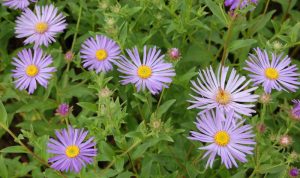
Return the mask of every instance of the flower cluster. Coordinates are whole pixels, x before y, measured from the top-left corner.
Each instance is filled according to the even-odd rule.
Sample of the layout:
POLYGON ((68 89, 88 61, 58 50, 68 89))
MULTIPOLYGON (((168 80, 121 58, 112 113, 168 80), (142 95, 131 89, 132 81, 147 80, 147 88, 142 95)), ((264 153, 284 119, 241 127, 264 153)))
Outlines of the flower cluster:
MULTIPOLYGON (((65 16, 53 5, 40 6, 36 5, 33 10, 28 8, 30 1, 24 0, 20 1, 12 0, 4 0, 3 5, 16 9, 23 9, 21 16, 17 17, 15 31, 17 38, 25 38, 24 45, 34 45, 33 49, 23 49, 13 58, 12 65, 16 67, 12 71, 15 85, 18 90, 28 90, 28 94, 33 94, 39 84, 47 88, 49 81, 54 75, 56 68, 52 66, 53 62, 52 56, 47 54, 42 50, 42 46, 47 47, 56 41, 56 36, 65 30, 67 26, 65 16)), ((117 66, 122 78, 121 83, 125 85, 130 83, 135 85, 138 91, 147 89, 153 94, 158 94, 163 88, 167 88, 175 75, 175 71, 172 64, 164 61, 165 55, 161 53, 161 50, 155 47, 151 48, 144 46, 143 57, 141 60, 137 47, 127 50, 128 57, 121 55, 121 50, 117 42, 103 35, 96 35, 95 38, 91 37, 86 40, 81 46, 80 55, 83 67, 88 69, 97 73, 101 72, 105 73, 113 70, 113 65, 117 66)), ((51 138, 48 144, 48 152, 55 155, 48 160, 52 168, 61 171, 66 171, 79 172, 85 166, 92 163, 94 158, 97 154, 96 143, 93 138, 84 141, 87 136, 88 132, 81 129, 75 129, 70 125, 67 129, 55 132, 58 140, 51 138)), ((63 118, 68 118, 72 111, 72 107, 65 103, 61 103, 57 109, 55 114, 63 118)), ((75 55, 71 50, 65 54, 65 62, 71 63, 75 55)), ((180 54, 178 49, 172 53, 174 58, 179 58, 180 54)), ((108 91, 100 97, 106 97, 110 95, 108 91)), ((34 0, 30 2, 37 2, 34 0)))
MULTIPOLYGON (((188 139, 205 143, 199 149, 205 151, 203 158, 208 158, 206 167, 212 167, 216 157, 220 157, 221 162, 227 169, 238 166, 238 162, 247 163, 247 156, 252 154, 256 143, 252 126, 246 123, 246 117, 252 117, 255 112, 255 105, 258 100, 265 105, 271 101, 271 95, 274 90, 281 91, 294 92, 300 88, 299 75, 297 66, 293 64, 289 56, 280 55, 256 47, 253 54, 249 54, 244 70, 250 73, 248 78, 240 73, 236 69, 221 65, 215 69, 211 66, 199 71, 197 79, 191 82, 193 92, 190 96, 188 109, 198 109, 198 113, 195 124, 198 131, 191 131, 188 139), (256 91, 261 85, 264 91, 260 98, 256 91)), ((24 39, 24 45, 32 45, 34 48, 23 48, 12 61, 13 68, 12 75, 16 89, 27 90, 29 94, 33 94, 38 87, 38 84, 46 89, 52 77, 56 76, 57 69, 53 65, 53 57, 41 49, 47 47, 56 42, 57 35, 63 32, 67 27, 66 17, 54 5, 36 6, 31 10, 28 6, 37 0, 4 0, 3 5, 13 9, 22 9, 21 15, 16 20, 15 33, 17 38, 24 39)), ((81 63, 83 68, 97 74, 102 73, 108 73, 116 67, 121 79, 120 84, 125 85, 132 84, 137 92, 147 91, 154 95, 159 93, 170 86, 176 74, 174 64, 165 61, 165 55, 160 48, 143 46, 143 51, 139 52, 138 47, 123 50, 127 53, 122 55, 122 50, 117 41, 104 35, 95 35, 86 39, 81 45, 78 57, 82 59, 81 63)), ((97 153, 95 137, 88 137, 88 131, 74 128, 67 122, 67 129, 55 131, 56 139, 50 138, 48 144, 48 153, 54 154, 48 161, 54 170, 79 173, 87 164, 92 164, 97 153)), ((229 6, 231 10, 245 7, 251 3, 257 4, 259 0, 225 0, 225 6, 229 6)), ((54 113, 58 116, 67 119, 72 113, 72 107, 65 103, 61 103, 54 113)), ((167 52, 168 59, 176 63, 182 57, 178 48, 170 48, 167 52)), ((294 106, 290 112, 291 117, 300 121, 300 100, 293 100, 294 106)), ((160 131, 163 127, 163 123, 159 118, 150 121, 151 130, 160 131)), ((292 137, 285 135, 280 138, 279 142, 282 147, 287 147, 293 143, 292 137)), ((114 93, 107 88, 103 88, 97 95, 101 98, 108 98, 114 93)), ((72 49, 65 54, 65 59, 68 63, 68 69, 76 54, 72 49)), ((263 122, 257 125, 257 130, 262 134, 267 130, 263 122)), ((298 175, 298 168, 290 169, 290 175, 298 175)), ((106 22, 111 25, 116 24, 111 19, 106 22)), ((120 11, 114 8, 114 12, 120 11)))
MULTIPOLYGON (((268 103, 270 99, 270 95, 273 89, 280 91, 282 90, 295 92, 299 88, 300 82, 298 81, 299 75, 296 65, 290 65, 291 60, 288 56, 282 57, 282 54, 278 56, 273 52, 270 59, 268 51, 255 48, 256 55, 250 53, 249 58, 246 62, 247 66, 245 70, 252 73, 248 75, 252 80, 247 80, 245 76, 240 76, 234 68, 229 72, 229 67, 220 66, 215 74, 212 67, 199 71, 199 75, 196 81, 192 81, 192 90, 197 94, 190 96, 195 100, 189 100, 191 105, 188 109, 196 108, 200 110, 198 114, 196 125, 200 132, 191 131, 191 136, 188 138, 210 144, 199 148, 206 151, 203 158, 208 157, 207 165, 212 166, 214 160, 217 155, 221 157, 221 161, 228 169, 233 166, 238 166, 235 160, 242 162, 247 162, 246 154, 252 154, 253 146, 256 142, 253 140, 252 127, 244 123, 245 121, 244 116, 251 117, 255 111, 253 108, 259 96, 254 94, 260 83, 263 87, 265 92, 261 103, 268 103), (250 82, 256 87, 249 87, 250 82)), ((296 119, 300 118, 299 109, 299 101, 293 100, 295 105, 291 112, 292 117, 296 119)), ((280 144, 286 146, 291 143, 290 137, 285 136, 280 139, 280 144)))

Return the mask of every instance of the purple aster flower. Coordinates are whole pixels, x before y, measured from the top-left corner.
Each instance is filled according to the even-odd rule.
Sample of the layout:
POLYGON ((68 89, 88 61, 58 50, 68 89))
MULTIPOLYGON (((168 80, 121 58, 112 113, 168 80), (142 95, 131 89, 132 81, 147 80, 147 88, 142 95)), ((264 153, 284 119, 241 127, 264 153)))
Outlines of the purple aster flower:
POLYGON ((58 9, 51 5, 45 6, 35 6, 35 13, 28 8, 18 17, 16 22, 15 33, 17 34, 16 38, 27 38, 24 42, 25 44, 34 43, 36 47, 42 45, 48 46, 50 43, 55 42, 55 38, 54 38, 57 33, 62 32, 66 27, 65 18, 62 13, 58 13, 58 9))
POLYGON ((217 108, 222 112, 228 113, 232 110, 234 110, 236 118, 237 116, 239 119, 241 114, 251 116, 251 113, 255 113, 255 110, 250 109, 256 105, 249 103, 257 101, 258 96, 250 93, 257 89, 256 87, 246 89, 251 81, 247 80, 245 76, 240 76, 233 68, 229 74, 229 67, 218 67, 217 76, 210 65, 210 68, 206 68, 206 70, 199 71, 199 76, 196 81, 192 81, 192 90, 196 92, 199 95, 197 96, 190 95, 195 99, 194 101, 190 100, 192 104, 188 109, 195 108, 202 110, 199 114, 215 108, 217 108))
POLYGON ((94 158, 97 154, 97 150, 95 147, 96 144, 93 137, 89 138, 88 140, 84 141, 89 131, 85 131, 82 129, 74 129, 69 125, 68 130, 64 129, 60 131, 56 131, 57 140, 50 138, 48 145, 48 152, 56 155, 48 160, 51 164, 51 167, 59 171, 66 171, 66 172, 70 171, 78 173, 84 167, 88 164, 92 164, 94 158))
POLYGON ((252 154, 252 150, 254 149, 252 145, 256 144, 253 138, 255 136, 252 132, 252 127, 249 125, 244 125, 244 120, 237 121, 233 116, 234 115, 233 111, 226 115, 226 119, 223 113, 218 111, 214 112, 209 111, 200 115, 200 118, 197 118, 197 122, 195 122, 197 128, 200 132, 191 131, 191 136, 187 138, 195 140, 209 144, 205 146, 199 147, 200 150, 206 150, 203 156, 203 158, 209 157, 206 166, 212 167, 214 159, 217 155, 221 157, 221 163, 225 165, 227 169, 233 166, 238 167, 236 160, 238 160, 241 162, 247 162, 246 154, 252 154))
POLYGON ((241 1, 240 3, 241 0, 225 0, 225 6, 230 6, 230 10, 233 10, 239 7, 240 9, 245 7, 246 6, 251 3, 256 4, 258 3, 258 0, 242 0, 242 3, 241 1))
POLYGON ((294 167, 289 170, 289 175, 292 177, 297 177, 299 175, 299 171, 298 168, 294 167))
POLYGON ((173 67, 171 63, 167 63, 163 61, 164 55, 160 55, 161 51, 156 49, 156 47, 148 49, 148 53, 145 45, 144 47, 143 60, 141 61, 138 51, 137 47, 133 48, 133 50, 126 50, 131 60, 127 59, 125 56, 121 56, 121 60, 120 60, 115 64, 118 66, 118 70, 126 76, 120 76, 124 79, 120 82, 124 85, 131 83, 136 85, 137 91, 144 90, 146 88, 153 94, 159 93, 164 87, 168 89, 168 84, 172 82, 172 77, 176 75, 173 67))
POLYGON ((68 116, 68 114, 72 111, 72 107, 69 107, 69 105, 65 103, 61 103, 63 104, 60 104, 58 108, 56 110, 56 115, 58 115, 62 117, 64 117, 68 116))
POLYGON ((106 72, 112 70, 113 68, 112 63, 113 65, 114 60, 119 59, 119 55, 121 51, 119 46, 116 42, 109 38, 105 36, 101 35, 97 35, 95 39, 91 37, 91 38, 87 39, 82 46, 81 52, 81 56, 84 60, 82 61, 83 65, 83 67, 88 68, 88 70, 95 70, 96 72, 97 73, 102 72, 106 72))
POLYGON ((50 55, 43 54, 42 50, 39 48, 35 48, 34 50, 28 49, 24 49, 18 53, 18 58, 13 58, 13 62, 11 63, 17 68, 11 71, 14 73, 12 75, 15 79, 14 83, 15 83, 17 89, 21 90, 28 89, 29 94, 33 93, 37 87, 37 82, 44 87, 47 88, 48 82, 48 80, 52 77, 51 73, 56 71, 55 67, 49 67, 49 65, 53 63, 52 58, 50 55))
POLYGON ((291 59, 286 55, 282 60, 282 54, 278 56, 272 52, 272 57, 271 62, 266 50, 262 51, 258 48, 255 48, 256 55, 252 54, 249 55, 249 60, 246 61, 247 65, 244 69, 252 73, 249 75, 254 83, 254 85, 262 84, 266 93, 271 93, 271 89, 275 89, 279 91, 283 90, 295 92, 299 87, 296 85, 300 85, 300 82, 297 82, 300 74, 296 72, 298 70, 296 65, 290 65, 291 59))
POLYGON ((23 9, 29 6, 30 2, 35 2, 38 0, 3 0, 3 5, 13 9, 23 9))

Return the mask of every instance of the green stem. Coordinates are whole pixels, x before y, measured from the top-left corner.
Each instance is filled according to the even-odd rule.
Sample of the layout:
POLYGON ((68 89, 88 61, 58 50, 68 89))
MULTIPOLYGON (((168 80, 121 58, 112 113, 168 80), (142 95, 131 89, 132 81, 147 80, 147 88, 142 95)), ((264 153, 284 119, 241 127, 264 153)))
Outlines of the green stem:
POLYGON ((233 27, 234 22, 236 18, 237 15, 234 11, 234 14, 228 26, 228 29, 227 36, 224 43, 223 52, 221 61, 221 65, 224 66, 226 58, 227 58, 228 52, 228 47, 230 39, 231 39, 233 27))
POLYGON ((68 62, 67 65, 67 67, 64 73, 65 75, 64 74, 63 84, 63 88, 67 88, 66 87, 68 84, 68 77, 69 79, 68 74, 70 66, 70 62, 68 62))
POLYGON ((159 107, 161 103, 162 98, 164 94, 165 88, 163 88, 162 92, 159 99, 156 110, 157 113, 159 107))
MULTIPOLYGON (((1 127, 14 138, 14 141, 18 143, 20 145, 30 154, 35 158, 42 164, 50 168, 50 166, 47 162, 37 155, 22 142, 10 129, 1 123, 0 122, 0 127, 1 127)), ((66 178, 61 172, 55 171, 57 174, 65 178, 66 178)))
POLYGON ((77 37, 77 35, 79 30, 80 20, 81 22, 82 7, 81 3, 80 2, 80 7, 78 17, 76 26, 75 33, 73 37, 72 48, 71 46, 71 51, 73 51, 74 47, 77 37))
MULTIPOLYGON (((126 155, 138 145, 143 141, 141 140, 136 141, 133 145, 132 145, 125 151, 121 154, 118 156, 122 156, 121 157, 125 155, 126 155)), ((115 158, 114 160, 110 162, 110 164, 103 170, 105 171, 114 165, 115 161, 115 158)))
POLYGON ((286 20, 289 10, 291 6, 291 0, 288 0, 288 6, 286 11, 282 18, 281 22, 282 22, 283 24, 284 20, 286 20))
POLYGON ((269 4, 270 0, 267 0, 267 2, 265 6, 265 8, 263 14, 264 16, 266 14, 269 4))

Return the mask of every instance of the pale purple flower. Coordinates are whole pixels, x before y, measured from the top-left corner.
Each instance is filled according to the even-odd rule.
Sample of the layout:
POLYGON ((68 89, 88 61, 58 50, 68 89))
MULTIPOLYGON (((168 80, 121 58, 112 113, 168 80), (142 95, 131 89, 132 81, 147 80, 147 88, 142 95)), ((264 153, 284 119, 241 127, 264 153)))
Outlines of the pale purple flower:
POLYGON ((255 48, 256 55, 250 53, 248 61, 246 60, 247 67, 243 68, 248 71, 252 73, 249 75, 253 82, 255 86, 262 84, 265 92, 270 94, 272 89, 275 89, 279 91, 283 90, 286 91, 290 91, 295 92, 299 88, 300 82, 298 81, 300 74, 296 72, 298 69, 296 65, 291 65, 291 60, 287 55, 282 59, 283 54, 278 56, 274 53, 270 54, 272 55, 271 62, 266 50, 262 51, 260 48, 255 48))
POLYGON ((113 66, 114 60, 119 59, 119 56, 121 51, 119 46, 116 42, 109 38, 105 36, 101 35, 96 35, 95 39, 91 37, 84 42, 82 46, 81 52, 81 56, 84 60, 82 61, 83 65, 83 67, 88 68, 88 70, 94 70, 97 72, 95 73, 103 72, 107 72, 113 69, 113 66))
POLYGON ((14 57, 13 60, 12 64, 17 68, 11 71, 14 73, 12 75, 15 80, 14 82, 17 88, 20 90, 28 89, 28 93, 30 94, 34 92, 37 87, 37 82, 45 88, 47 88, 48 82, 48 80, 52 77, 51 73, 56 71, 55 67, 48 67, 53 63, 51 55, 43 54, 43 51, 39 48, 35 48, 34 50, 28 49, 24 49, 17 54, 18 58, 14 57))
POLYGON ((240 9, 243 8, 251 3, 253 4, 257 4, 258 2, 258 0, 225 0, 225 6, 230 6, 230 10, 233 10, 239 7, 240 9))
POLYGON ((254 136, 255 136, 252 132, 252 126, 248 125, 244 125, 244 120, 236 120, 233 115, 234 115, 233 111, 225 116, 222 112, 216 111, 209 111, 200 115, 200 116, 195 123, 199 132, 191 131, 191 135, 189 139, 207 143, 206 146, 199 147, 200 150, 206 150, 203 156, 203 158, 209 157, 206 166, 212 167, 214 161, 216 156, 221 156, 221 163, 225 165, 227 169, 233 166, 238 167, 236 160, 238 160, 241 162, 247 162, 246 155, 249 154, 253 154, 252 152, 254 148, 253 145, 256 144, 254 140, 254 136))
POLYGON ((203 111, 198 114, 217 108, 222 112, 228 113, 233 109, 235 113, 235 116, 240 118, 240 115, 244 115, 251 116, 252 113, 256 113, 254 109, 252 109, 255 105, 250 102, 256 102, 259 96, 250 93, 257 89, 257 87, 249 88, 248 87, 250 80, 247 80, 245 76, 240 76, 233 68, 230 73, 228 67, 218 67, 217 76, 210 65, 210 68, 206 68, 205 70, 199 71, 199 76, 196 81, 192 81, 192 90, 198 95, 190 95, 196 100, 188 100, 193 104, 187 109, 197 108, 203 111))
POLYGON ((88 131, 84 131, 84 129, 75 129, 70 126, 69 125, 68 130, 64 129, 60 131, 55 132, 57 140, 50 138, 48 145, 48 152, 56 155, 52 157, 48 160, 50 164, 51 162, 51 167, 59 171, 63 171, 67 172, 69 171, 78 173, 84 167, 88 164, 93 164, 93 159, 97 154, 97 150, 95 147, 96 144, 93 137, 90 138, 85 141, 88 131))
POLYGON ((67 25, 65 22, 65 17, 62 13, 58 13, 58 9, 52 5, 40 6, 35 6, 35 12, 34 12, 28 8, 17 18, 16 23, 15 31, 17 38, 27 38, 23 43, 28 44, 34 43, 35 47, 42 45, 48 46, 51 43, 56 41, 55 37, 57 33, 63 32, 67 25))
POLYGON ((13 9, 24 9, 29 6, 29 5, 31 2, 35 2, 38 0, 3 0, 3 5, 13 9))
POLYGON ((148 53, 145 45, 144 47, 143 58, 141 61, 137 47, 133 48, 133 50, 126 50, 130 58, 130 60, 125 57, 126 56, 121 56, 121 59, 117 61, 116 65, 118 66, 118 70, 125 75, 120 77, 124 79, 120 81, 124 85, 131 83, 136 85, 137 91, 148 89, 152 94, 156 94, 160 92, 164 88, 168 88, 168 84, 172 83, 172 77, 176 75, 173 67, 171 63, 168 63, 163 60, 164 55, 160 55, 161 50, 157 50, 156 47, 148 49, 148 53))
POLYGON ((68 114, 72 111, 72 107, 69 107, 69 105, 65 103, 61 103, 63 104, 60 104, 56 110, 56 115, 58 115, 62 117, 64 117, 68 116, 68 114))

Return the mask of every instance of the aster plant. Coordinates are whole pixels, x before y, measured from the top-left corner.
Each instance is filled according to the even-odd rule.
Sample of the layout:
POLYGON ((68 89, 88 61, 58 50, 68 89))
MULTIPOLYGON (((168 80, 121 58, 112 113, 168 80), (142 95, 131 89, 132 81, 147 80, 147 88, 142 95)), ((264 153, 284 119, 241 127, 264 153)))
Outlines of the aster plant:
POLYGON ((246 61, 247 67, 243 68, 250 72, 249 76, 253 81, 255 86, 262 84, 263 88, 266 93, 271 93, 272 89, 279 91, 290 91, 294 92, 298 89, 300 84, 299 79, 300 74, 297 71, 298 69, 296 65, 291 65, 291 59, 287 55, 283 57, 283 54, 278 55, 272 52, 271 58, 266 50, 263 51, 259 48, 254 49, 256 54, 250 54, 249 59, 246 61))
POLYGON ((25 9, 23 13, 17 18, 16 23, 15 32, 17 38, 26 38, 23 44, 30 44, 34 43, 34 46, 37 47, 41 45, 47 46, 53 42, 56 42, 55 37, 58 33, 63 32, 67 25, 65 22, 65 17, 62 13, 58 13, 58 9, 53 5, 39 6, 35 6, 35 11, 30 10, 29 8, 25 9))
POLYGON ((24 9, 30 5, 30 3, 33 3, 38 1, 36 0, 3 0, 2 4, 5 6, 6 6, 13 9, 24 9))
POLYGON ((18 53, 17 57, 14 57, 12 63, 16 68, 12 70, 13 74, 12 75, 15 80, 14 82, 16 87, 17 88, 21 90, 27 89, 29 94, 31 94, 35 91, 37 87, 37 82, 45 88, 47 88, 48 82, 48 80, 52 77, 52 73, 56 71, 56 67, 50 67, 50 66, 53 62, 51 55, 43 54, 43 51, 39 48, 35 48, 37 49, 24 49, 20 52, 18 53))
POLYGON ((83 129, 75 129, 69 125, 68 129, 64 129, 55 132, 57 139, 50 138, 48 145, 48 152, 56 155, 49 159, 49 163, 51 163, 51 167, 59 171, 64 171, 68 172, 69 171, 78 173, 84 167, 88 164, 90 164, 93 162, 93 158, 97 155, 97 150, 95 147, 96 143, 94 142, 94 138, 92 137, 85 141, 86 137, 87 137, 88 131, 84 131, 83 129))
POLYGON ((143 57, 141 61, 137 47, 136 47, 131 50, 127 49, 127 54, 129 55, 130 59, 122 55, 120 60, 117 61, 116 64, 118 66, 118 70, 123 74, 120 78, 124 78, 120 82, 124 85, 131 83, 135 85, 138 91, 148 89, 152 94, 156 94, 160 92, 164 88, 168 88, 168 84, 172 83, 172 77, 176 75, 173 67, 171 63, 168 63, 163 60, 164 56, 165 55, 161 55, 161 50, 159 50, 155 47, 151 48, 147 51, 147 47, 144 45, 143 57))
POLYGON ((113 62, 118 59, 121 51, 119 46, 116 42, 109 38, 105 36, 101 35, 96 35, 96 37, 87 39, 83 44, 80 52, 81 54, 81 58, 83 59, 82 64, 83 62, 83 67, 88 68, 88 70, 94 70, 97 72, 95 73, 103 72, 107 72, 113 69, 113 62))
POLYGON ((225 165, 227 169, 234 167, 232 166, 238 167, 237 160, 244 163, 247 162, 246 155, 249 154, 253 154, 252 152, 254 148, 253 145, 256 144, 254 140, 254 136, 255 136, 252 132, 252 126, 244 124, 245 120, 241 120, 237 121, 234 117, 233 111, 226 116, 222 112, 217 111, 209 111, 202 114, 198 117, 195 123, 199 132, 191 131, 191 135, 189 139, 206 143, 208 144, 204 146, 198 148, 205 151, 203 158, 209 157, 206 166, 212 167, 216 156, 220 156, 221 160, 221 163, 225 165))
POLYGON ((257 87, 248 87, 251 81, 246 79, 246 77, 238 75, 235 69, 233 69, 229 73, 229 67, 219 66, 218 70, 216 75, 212 68, 211 66, 199 72, 199 75, 196 81, 192 81, 192 90, 198 95, 190 95, 195 100, 188 100, 192 105, 188 109, 196 108, 202 110, 198 113, 200 114, 209 110, 216 109, 216 108, 220 110, 220 112, 229 113, 232 109, 234 112, 236 117, 240 117, 242 115, 251 116, 252 113, 255 113, 254 106, 253 102, 256 102, 259 96, 251 93, 257 89, 257 87))

